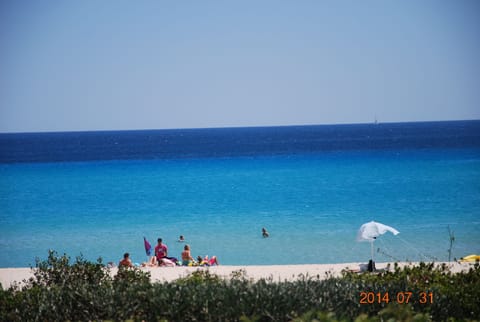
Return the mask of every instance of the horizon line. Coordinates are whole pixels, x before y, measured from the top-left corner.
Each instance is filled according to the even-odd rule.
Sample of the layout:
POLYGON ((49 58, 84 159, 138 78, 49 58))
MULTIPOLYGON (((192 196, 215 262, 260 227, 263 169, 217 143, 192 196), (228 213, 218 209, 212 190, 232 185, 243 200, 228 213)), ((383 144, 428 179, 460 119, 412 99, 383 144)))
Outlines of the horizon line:
POLYGON ((396 124, 419 123, 435 123, 458 122, 475 122, 480 121, 480 119, 463 119, 441 120, 417 121, 393 121, 381 122, 376 119, 371 122, 362 122, 354 123, 356 122, 334 123, 289 124, 277 125, 271 125, 227 126, 196 127, 161 128, 143 128, 121 129, 104 129, 82 130, 52 130, 30 131, 16 131, 6 132, 0 131, 0 135, 17 134, 44 134, 67 133, 78 133, 101 132, 111 132, 160 131, 196 130, 234 129, 259 128, 297 127, 329 126, 369 125, 375 125, 377 126, 385 124, 396 124))

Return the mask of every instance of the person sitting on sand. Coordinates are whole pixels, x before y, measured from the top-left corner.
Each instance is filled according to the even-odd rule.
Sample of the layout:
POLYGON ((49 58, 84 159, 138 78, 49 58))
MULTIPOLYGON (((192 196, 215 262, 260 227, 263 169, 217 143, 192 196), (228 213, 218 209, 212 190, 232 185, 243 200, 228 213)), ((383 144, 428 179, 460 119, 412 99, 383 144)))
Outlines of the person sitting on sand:
POLYGON ((197 257, 198 265, 201 266, 208 266, 219 265, 219 263, 216 256, 213 256, 209 259, 208 255, 207 255, 203 258, 200 256, 197 257))
POLYGON ((195 261, 191 255, 190 248, 190 247, 188 244, 184 246, 184 250, 181 255, 182 261, 182 265, 185 266, 190 266, 194 264, 195 262, 195 261))
POLYGON ((175 267, 176 265, 176 263, 170 259, 165 257, 163 257, 158 261, 158 265, 160 266, 167 267, 175 267))
POLYGON ((143 262, 141 266, 144 267, 148 266, 149 267, 153 267, 158 266, 158 262, 156 256, 151 256, 148 262, 143 262))
POLYGON ((167 259, 172 262, 175 263, 178 261, 177 258, 173 257, 168 257, 168 247, 164 244, 162 243, 162 239, 160 238, 158 238, 157 242, 158 242, 157 246, 155 248, 155 255, 157 259, 159 265, 161 265, 162 262, 160 261, 163 259, 167 259))
POLYGON ((262 230, 262 236, 265 238, 269 237, 269 233, 267 232, 266 228, 263 227, 262 230))
POLYGON ((121 267, 132 267, 134 266, 129 257, 129 253, 125 253, 122 260, 120 261, 118 266, 121 267))

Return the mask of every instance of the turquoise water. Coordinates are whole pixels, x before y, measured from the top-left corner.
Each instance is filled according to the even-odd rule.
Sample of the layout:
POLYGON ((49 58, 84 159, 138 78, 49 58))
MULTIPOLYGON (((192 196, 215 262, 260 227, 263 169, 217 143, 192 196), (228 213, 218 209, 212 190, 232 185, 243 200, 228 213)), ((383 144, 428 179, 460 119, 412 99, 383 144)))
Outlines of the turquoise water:
POLYGON ((457 257, 480 252, 480 148, 439 148, 323 151, 317 153, 144 160, 112 160, 73 162, 0 163, 0 267, 10 267, 34 265, 36 256, 45 259, 50 248, 74 256, 81 254, 92 260, 102 257, 104 262, 119 260, 124 252, 130 252, 135 263, 146 260, 143 242, 143 235, 154 245, 158 236, 169 246, 169 255, 179 257, 183 244, 176 242, 181 233, 191 246, 193 255, 217 255, 221 264, 267 264, 326 263, 368 261, 370 254, 370 244, 356 242, 356 232, 363 223, 373 220, 392 226, 401 232, 397 237, 387 233, 375 242, 375 261, 402 260, 447 260, 449 244, 448 226, 455 234, 453 256, 457 257), (261 238, 261 227, 266 227, 270 234, 268 239, 261 238))

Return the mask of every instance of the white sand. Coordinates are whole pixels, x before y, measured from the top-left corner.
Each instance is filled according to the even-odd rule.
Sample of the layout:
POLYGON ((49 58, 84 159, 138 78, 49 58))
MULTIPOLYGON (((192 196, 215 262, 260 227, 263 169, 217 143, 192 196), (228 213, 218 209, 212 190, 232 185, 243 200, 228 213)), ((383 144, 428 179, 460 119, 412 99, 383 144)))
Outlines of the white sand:
MULTIPOLYGON (((181 277, 184 277, 197 270, 207 270, 211 273, 219 276, 229 278, 233 272, 242 270, 247 278, 255 280, 263 278, 271 278, 275 281, 293 280, 302 275, 323 279, 330 275, 340 276, 343 269, 359 270, 361 264, 363 266, 366 264, 352 263, 344 263, 340 264, 316 264, 294 265, 235 266, 224 265, 208 267, 146 267, 140 269, 151 272, 151 281, 172 281, 181 277)), ((21 282, 33 276, 33 271, 29 268, 0 268, 0 282, 3 288, 8 288, 13 282, 21 282)), ((452 272, 456 272, 465 271, 472 267, 472 263, 465 263, 451 262, 446 263, 452 272)), ((389 263, 376 263, 377 270, 388 268, 389 263)), ((415 265, 419 263, 399 263, 400 266, 415 265)), ((116 275, 117 269, 113 268, 110 273, 116 275)), ((393 269, 393 263, 390 263, 390 269, 393 269)), ((437 263, 438 266, 443 263, 437 263)))

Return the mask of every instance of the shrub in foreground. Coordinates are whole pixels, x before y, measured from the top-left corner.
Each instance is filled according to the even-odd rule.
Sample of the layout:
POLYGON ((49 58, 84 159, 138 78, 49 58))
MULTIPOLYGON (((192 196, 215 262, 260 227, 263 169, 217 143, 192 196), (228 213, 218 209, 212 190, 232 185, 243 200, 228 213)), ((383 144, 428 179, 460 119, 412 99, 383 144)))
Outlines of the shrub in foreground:
POLYGON ((137 269, 121 269, 114 278, 99 259, 95 264, 78 257, 71 265, 70 258, 65 255, 60 257, 54 252, 50 252, 47 261, 37 262, 35 275, 23 286, 17 285, 6 290, 0 289, 0 321, 91 321, 95 320, 174 321, 385 321, 444 321, 450 318, 457 320, 471 320, 480 316, 480 268, 476 264, 468 272, 452 274, 446 266, 435 268, 433 264, 422 264, 416 267, 400 269, 397 265, 393 271, 376 274, 359 274, 345 273, 340 279, 329 276, 323 279, 304 276, 295 281, 275 281, 271 279, 251 280, 242 272, 235 272, 230 279, 224 279, 212 274, 204 268, 174 282, 151 283, 149 274, 137 269), (374 297, 372 303, 360 304, 362 292, 377 294, 389 294, 389 302, 374 297), (421 292, 433 293, 433 301, 419 304, 418 296, 421 292), (397 294, 412 292, 411 301, 399 303, 397 294))

